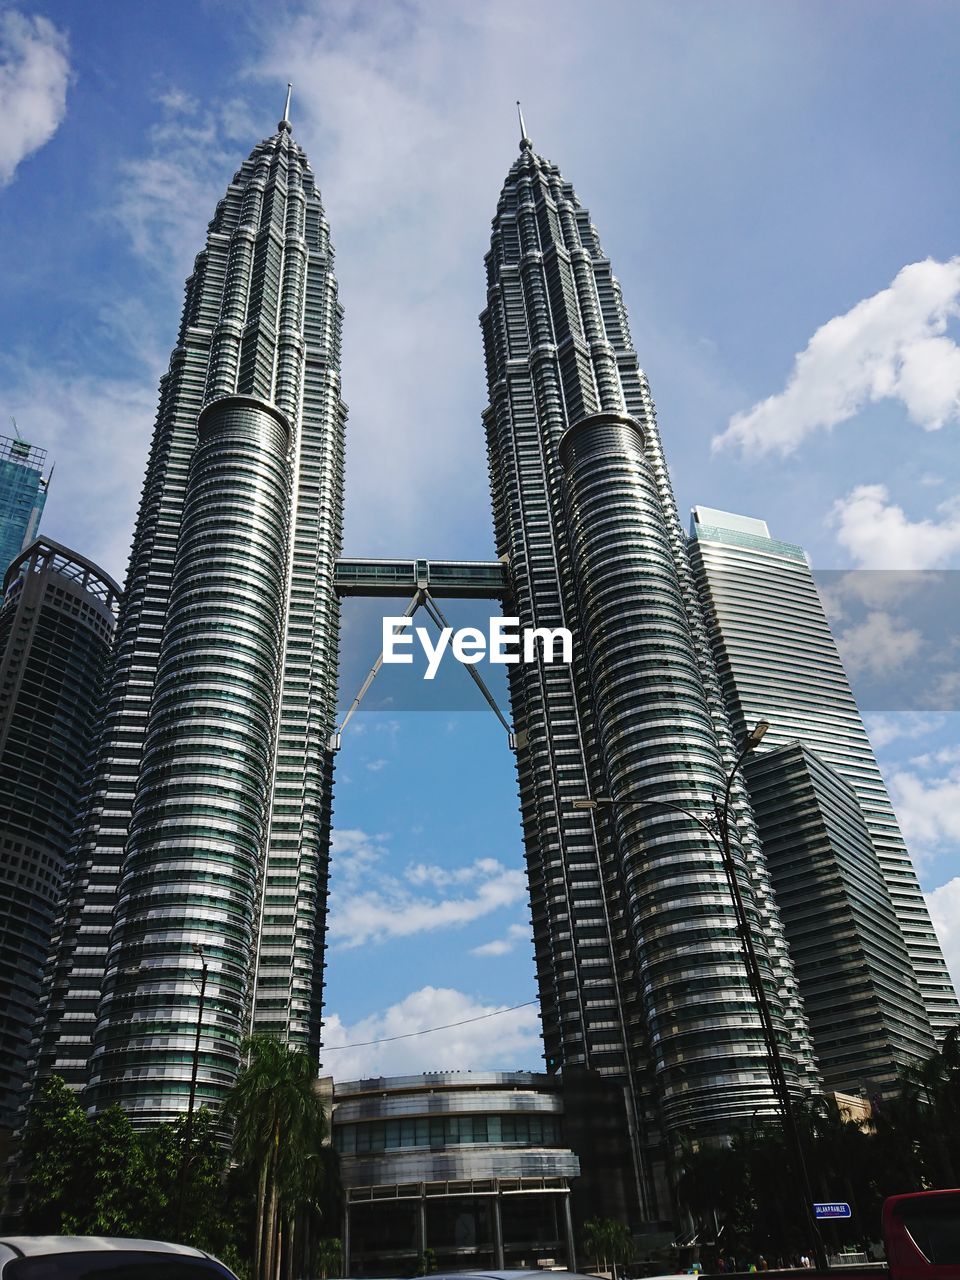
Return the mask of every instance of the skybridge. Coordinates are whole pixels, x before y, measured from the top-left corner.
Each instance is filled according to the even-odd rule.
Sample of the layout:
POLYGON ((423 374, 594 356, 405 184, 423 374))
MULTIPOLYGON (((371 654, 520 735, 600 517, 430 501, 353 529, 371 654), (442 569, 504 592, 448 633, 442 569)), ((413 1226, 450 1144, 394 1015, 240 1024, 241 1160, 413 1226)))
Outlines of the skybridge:
POLYGON ((435 599, 450 598, 482 598, 502 600, 508 589, 508 571, 506 563, 501 561, 483 562, 465 561, 340 558, 336 563, 334 580, 335 592, 342 597, 358 596, 377 597, 409 597, 424 591, 435 599))
MULTIPOLYGON (((483 598, 503 601, 509 586, 506 560, 493 562, 340 558, 335 564, 334 587, 339 597, 407 597, 409 602, 402 617, 412 618, 421 608, 440 631, 449 625, 435 601, 444 598, 483 598)), ((383 664, 384 656, 382 650, 329 742, 331 750, 339 750, 343 731, 357 710, 383 664)), ((466 671, 507 733, 511 750, 525 741, 525 736, 516 734, 473 664, 464 666, 466 671)))

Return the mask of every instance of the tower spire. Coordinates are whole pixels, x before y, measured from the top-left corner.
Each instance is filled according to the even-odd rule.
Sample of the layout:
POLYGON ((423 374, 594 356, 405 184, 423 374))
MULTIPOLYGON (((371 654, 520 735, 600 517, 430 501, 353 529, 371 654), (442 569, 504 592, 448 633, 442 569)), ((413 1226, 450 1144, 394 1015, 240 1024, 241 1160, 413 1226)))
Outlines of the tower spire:
POLYGON ((291 130, 291 125, 289 117, 292 92, 292 84, 288 82, 285 102, 283 116, 277 128, 291 130))
POLYGON ((532 148, 532 143, 527 133, 520 100, 516 100, 517 105, 521 136, 520 141, 521 150, 532 148))

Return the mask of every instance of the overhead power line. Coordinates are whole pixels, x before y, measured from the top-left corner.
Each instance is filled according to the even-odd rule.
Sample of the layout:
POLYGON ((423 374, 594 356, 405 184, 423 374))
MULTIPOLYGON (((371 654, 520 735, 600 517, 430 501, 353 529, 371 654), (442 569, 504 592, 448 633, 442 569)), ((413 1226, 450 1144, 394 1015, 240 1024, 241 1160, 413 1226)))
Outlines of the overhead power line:
POLYGON ((335 1051, 360 1047, 366 1047, 424 1035, 443 1030, 457 1027, 503 1015, 538 1003, 535 999, 514 1006, 489 1013, 435 1027, 388 1037, 362 1042, 357 1042, 341 1045, 324 1045, 320 1051, 324 1054, 335 1051))

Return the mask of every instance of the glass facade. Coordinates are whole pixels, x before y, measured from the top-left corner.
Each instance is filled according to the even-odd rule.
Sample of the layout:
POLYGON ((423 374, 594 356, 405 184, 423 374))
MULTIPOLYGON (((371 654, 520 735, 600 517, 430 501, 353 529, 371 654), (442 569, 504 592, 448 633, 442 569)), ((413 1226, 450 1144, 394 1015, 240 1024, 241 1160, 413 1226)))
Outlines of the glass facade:
POLYGON ((435 1254, 440 1270, 533 1265, 539 1257, 574 1265, 571 1199, 576 1198, 581 1172, 578 1158, 563 1141, 564 1097, 558 1078, 527 1072, 473 1072, 467 1071, 344 1082, 333 1085, 332 1140, 341 1158, 341 1178, 345 1194, 345 1270, 369 1276, 406 1274, 427 1248, 435 1254))
POLYGON ((329 230, 313 174, 285 119, 242 165, 218 205, 187 285, 180 333, 164 378, 121 614, 102 742, 73 861, 67 901, 45 982, 43 1031, 37 1050, 40 1075, 57 1070, 98 1106, 120 1101, 139 1124, 186 1110, 199 1000, 197 945, 210 965, 199 1060, 198 1098, 215 1105, 236 1076, 241 1037, 255 1029, 319 1051, 332 772, 329 741, 335 717, 339 614, 332 580, 341 540, 345 406, 340 397, 340 311, 329 230))
POLYGON ((47 452, 20 439, 0 436, 0 573, 4 572, 13 559, 32 542, 36 536, 46 497, 49 477, 43 476, 47 452))
POLYGON ((923 1062, 934 1051, 934 1039, 870 835, 853 789, 842 777, 800 743, 758 753, 747 762, 746 775, 826 1088, 856 1095, 898 1092, 902 1068, 923 1062))
POLYGON ((13 561, 6 573, 0 619, 0 1130, 13 1129, 24 1086, 42 973, 61 892, 66 861, 90 757, 95 741, 120 589, 98 566, 50 540, 37 540, 13 561))
MULTIPOLYGON (((590 1067, 627 1085, 640 1160, 640 1215, 652 1220, 669 1213, 664 1148, 679 1130, 720 1138, 751 1116, 775 1111, 759 1020, 748 982, 728 889, 715 847, 696 821, 637 802, 667 800, 705 816, 737 753, 711 656, 647 384, 631 341, 621 293, 587 212, 559 171, 525 139, 500 195, 487 262, 487 307, 482 316, 489 394, 486 427, 497 551, 509 566, 510 589, 503 608, 525 627, 568 627, 575 639, 573 666, 517 665, 509 672, 546 1060, 550 1072, 590 1067), (610 807, 578 812, 571 802, 582 797, 612 797, 610 807)), ((799 1090, 817 1081, 803 1010, 744 786, 734 792, 740 880, 757 936, 764 978, 793 1085, 799 1090)))
POLYGON ((761 749, 774 749, 799 740, 852 786, 864 817, 923 1000, 928 1022, 939 1037, 958 1022, 958 1003, 916 875, 831 631, 813 576, 802 547, 771 538, 766 522, 697 506, 692 516, 690 550, 731 721, 739 733, 764 715, 772 722, 761 749))

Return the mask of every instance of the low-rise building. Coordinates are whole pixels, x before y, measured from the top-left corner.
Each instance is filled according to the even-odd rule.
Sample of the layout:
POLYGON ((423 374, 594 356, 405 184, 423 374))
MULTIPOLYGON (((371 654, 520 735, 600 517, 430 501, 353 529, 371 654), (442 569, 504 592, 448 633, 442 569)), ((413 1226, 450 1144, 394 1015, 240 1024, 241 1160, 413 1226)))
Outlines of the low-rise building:
POLYGON ((575 1266, 571 1185, 581 1172, 578 1157, 564 1142, 562 1083, 555 1077, 527 1072, 439 1072, 416 1076, 372 1079, 335 1084, 332 1111, 332 1141, 340 1156, 345 1201, 344 1274, 370 1276, 404 1274, 419 1257, 433 1255, 440 1270, 481 1266, 492 1268, 546 1265, 575 1266))

